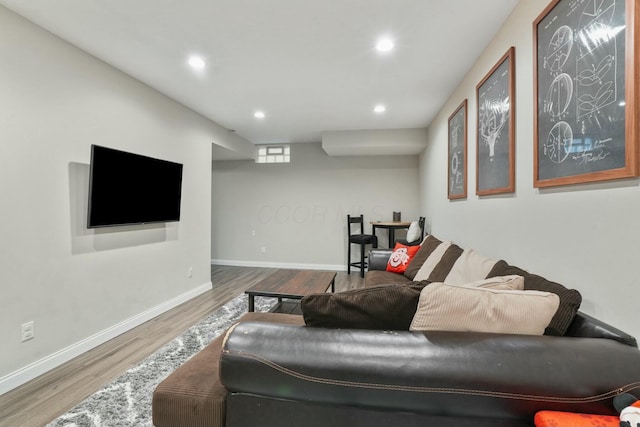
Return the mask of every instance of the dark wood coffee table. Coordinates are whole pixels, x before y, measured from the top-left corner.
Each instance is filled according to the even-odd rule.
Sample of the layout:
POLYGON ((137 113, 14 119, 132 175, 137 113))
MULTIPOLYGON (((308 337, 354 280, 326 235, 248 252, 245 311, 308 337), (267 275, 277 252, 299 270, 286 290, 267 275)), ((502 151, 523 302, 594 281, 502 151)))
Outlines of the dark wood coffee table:
POLYGON ((244 292, 248 295, 248 311, 253 312, 255 308, 254 303, 255 296, 276 297, 281 304, 283 298, 300 300, 305 296, 314 293, 325 293, 330 286, 331 292, 335 292, 335 282, 336 272, 331 272, 308 270, 293 270, 281 269, 266 278, 244 292))

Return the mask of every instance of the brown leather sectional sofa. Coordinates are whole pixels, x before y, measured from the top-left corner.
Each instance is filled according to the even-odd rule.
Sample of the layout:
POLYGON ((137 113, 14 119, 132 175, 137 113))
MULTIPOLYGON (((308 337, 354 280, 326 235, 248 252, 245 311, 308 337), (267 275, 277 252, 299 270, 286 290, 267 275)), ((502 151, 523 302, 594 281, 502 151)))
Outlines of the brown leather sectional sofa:
MULTIPOLYGON (((615 415, 612 399, 620 393, 628 392, 640 398, 640 355, 635 338, 606 323, 578 311, 579 293, 499 261, 492 266, 490 274, 525 274, 525 287, 545 287, 560 293, 565 307, 564 313, 552 322, 542 336, 495 333, 391 330, 304 326, 301 316, 266 313, 250 313, 225 336, 221 337, 169 377, 154 393, 153 418, 155 427, 194 426, 261 427, 369 427, 386 426, 421 427, 454 425, 479 427, 498 426, 533 426, 533 416, 539 409, 615 415)), ((370 257, 370 271, 366 274, 367 289, 377 289, 376 280, 389 281, 393 274, 382 270, 386 265, 385 250, 379 250, 370 257)), ((396 286, 415 286, 416 282, 397 274, 396 286)))
MULTIPOLYGON (((542 336, 492 333, 394 330, 308 327, 248 322, 239 324, 227 337, 222 351, 220 368, 221 382, 228 389, 226 427, 304 427, 448 426, 533 426, 533 416, 539 409, 615 415, 612 398, 627 391, 640 397, 640 355, 635 338, 606 323, 578 311, 581 298, 578 292, 497 260, 487 275, 517 274, 525 276, 525 288, 545 289, 559 294, 562 306, 542 336)), ((370 290, 387 283, 410 287, 417 284, 409 278, 384 271, 390 250, 375 250, 370 254, 366 285, 370 290)), ((447 268, 434 268, 431 279, 450 274, 455 262, 450 254, 443 256, 447 268)), ((353 307, 354 300, 342 301, 340 307, 353 307)), ((464 259, 463 250, 454 247, 454 252, 464 259)), ((359 307, 361 311, 372 312, 369 307, 359 307)))

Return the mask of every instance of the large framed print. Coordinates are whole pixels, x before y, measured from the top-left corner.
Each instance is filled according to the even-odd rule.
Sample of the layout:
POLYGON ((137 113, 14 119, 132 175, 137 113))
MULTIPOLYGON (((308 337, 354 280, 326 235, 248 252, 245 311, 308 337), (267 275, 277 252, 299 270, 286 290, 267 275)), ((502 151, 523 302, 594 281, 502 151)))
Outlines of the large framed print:
POLYGON ((637 103, 638 97, 638 7, 635 0, 553 0, 533 23, 534 55, 534 187, 546 187, 633 177, 638 175, 637 141, 638 133, 637 103))
POLYGON ((484 78, 476 87, 477 107, 476 194, 480 196, 503 193, 509 193, 515 191, 515 48, 511 47, 499 60, 484 78))
POLYGON ((448 120, 448 196, 449 200, 467 198, 467 98, 462 103, 451 115, 448 120))

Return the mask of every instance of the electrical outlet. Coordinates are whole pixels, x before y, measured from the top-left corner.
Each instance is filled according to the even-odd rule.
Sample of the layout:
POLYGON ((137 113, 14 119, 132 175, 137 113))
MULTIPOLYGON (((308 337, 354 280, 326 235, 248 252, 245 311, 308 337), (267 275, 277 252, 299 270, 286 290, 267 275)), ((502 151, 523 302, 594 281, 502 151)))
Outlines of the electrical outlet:
POLYGON ((192 278, 193 274, 193 268, 191 267, 189 267, 187 274, 187 278, 192 278))
POLYGON ((252 236, 255 237, 256 235, 256 230, 252 230, 252 236))
POLYGON ((22 342, 24 342, 32 339, 35 337, 34 328, 34 323, 32 320, 21 325, 21 332, 22 342))
POLYGON ((262 254, 266 253, 266 248, 267 247, 263 246, 261 248, 261 253, 264 253, 262 254))

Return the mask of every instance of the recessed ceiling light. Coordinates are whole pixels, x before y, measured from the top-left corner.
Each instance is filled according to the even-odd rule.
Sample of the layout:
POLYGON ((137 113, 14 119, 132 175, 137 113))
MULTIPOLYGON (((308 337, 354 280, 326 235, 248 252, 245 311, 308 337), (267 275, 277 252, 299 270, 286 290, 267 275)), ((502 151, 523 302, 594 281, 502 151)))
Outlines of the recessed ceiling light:
POLYGON ((384 105, 380 104, 379 104, 374 107, 374 112, 380 114, 385 112, 386 111, 386 107, 384 105))
POLYGON ((193 56, 189 57, 188 62, 189 65, 193 68, 197 70, 203 70, 206 64, 203 58, 199 56, 193 56))
POLYGON ((384 38, 381 38, 377 41, 376 48, 379 52, 383 53, 391 51, 394 47, 394 43, 391 39, 387 37, 382 37, 384 38))
POLYGON ((264 119, 265 117, 265 113, 262 111, 257 111, 254 113, 254 117, 258 119, 264 119))

